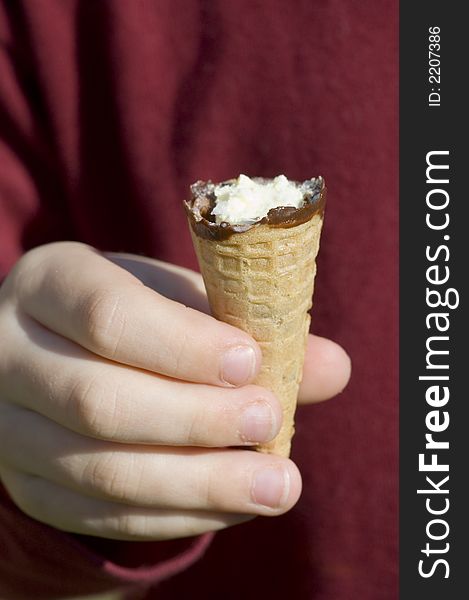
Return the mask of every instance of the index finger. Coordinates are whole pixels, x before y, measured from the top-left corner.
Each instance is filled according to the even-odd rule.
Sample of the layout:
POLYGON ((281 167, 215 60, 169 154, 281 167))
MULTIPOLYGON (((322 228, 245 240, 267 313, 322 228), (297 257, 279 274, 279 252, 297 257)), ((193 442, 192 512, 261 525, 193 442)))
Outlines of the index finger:
POLYGON ((261 361, 261 352, 255 341, 245 332, 167 298, 146 287, 131 274, 105 258, 89 246, 73 243, 59 243, 42 247, 26 256, 17 276, 16 287, 20 308, 48 328, 99 355, 114 361, 184 380, 219 385, 243 385, 255 377, 261 361))

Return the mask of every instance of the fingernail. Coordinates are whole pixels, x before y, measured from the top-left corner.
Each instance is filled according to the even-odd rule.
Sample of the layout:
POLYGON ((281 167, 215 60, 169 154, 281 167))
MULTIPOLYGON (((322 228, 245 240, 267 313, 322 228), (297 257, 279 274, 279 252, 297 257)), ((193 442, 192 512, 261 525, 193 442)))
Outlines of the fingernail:
POLYGON ((289 492, 289 475, 285 468, 278 467, 270 467, 257 471, 254 476, 251 492, 252 499, 255 503, 274 508, 279 508, 286 502, 289 492))
POLYGON ((256 359, 254 349, 248 346, 240 346, 229 349, 223 356, 222 361, 221 379, 226 383, 238 386, 248 382, 254 374, 256 363, 256 359))
POLYGON ((239 433, 243 441, 248 442, 263 442, 271 440, 274 435, 273 427, 274 425, 274 415, 270 406, 267 402, 260 400, 249 405, 242 414, 241 419, 239 433))

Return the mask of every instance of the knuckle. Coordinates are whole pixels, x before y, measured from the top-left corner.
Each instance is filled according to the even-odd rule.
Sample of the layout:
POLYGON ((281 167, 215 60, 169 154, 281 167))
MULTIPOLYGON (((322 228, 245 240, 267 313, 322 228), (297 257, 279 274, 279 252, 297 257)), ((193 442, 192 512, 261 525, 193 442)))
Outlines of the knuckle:
POLYGON ((3 287, 7 288, 9 284, 14 294, 19 295, 20 299, 24 295, 24 291, 28 290, 30 281, 38 269, 38 265, 41 264, 44 259, 42 256, 41 248, 36 248, 25 253, 18 261, 10 272, 3 287))
POLYGON ((89 489, 93 490, 106 497, 118 502, 131 502, 137 493, 137 488, 133 484, 136 473, 132 460, 128 461, 114 452, 108 452, 96 455, 89 461, 84 470, 82 477, 82 484, 89 489))
MULTIPOLYGON (((206 446, 211 447, 232 445, 236 443, 238 439, 238 433, 240 406, 241 403, 235 401, 232 403, 225 401, 225 396, 223 396, 216 402, 201 402, 188 417, 186 428, 184 434, 184 444, 191 446, 206 446)), ((232 398, 236 399, 234 393, 232 398)))
POLYGON ((114 454, 105 452, 107 453, 93 455, 85 466, 82 476, 82 485, 86 488, 109 496, 109 489, 113 489, 117 492, 118 469, 114 459, 114 454))
POLYGON ((67 411, 71 422, 75 424, 79 430, 90 434, 97 421, 96 412, 96 405, 100 403, 98 400, 100 393, 98 389, 95 380, 86 380, 80 378, 72 387, 69 394, 66 405, 67 411))
POLYGON ((207 436, 204 430, 206 426, 205 410, 201 407, 198 407, 188 420, 187 430, 185 435, 187 444, 191 446, 197 446, 202 444, 207 441, 207 436))
POLYGON ((195 409, 189 416, 184 434, 184 444, 196 446, 223 447, 241 444, 240 433, 240 416, 251 398, 242 396, 237 389, 221 391, 216 401, 210 398, 205 402, 200 402, 195 409))
POLYGON ((36 247, 26 252, 20 259, 12 270, 11 275, 18 287, 22 287, 23 282, 27 288, 31 278, 39 271, 47 275, 50 267, 53 271, 58 268, 57 262, 57 258, 63 254, 63 242, 56 242, 36 247))
POLYGON ((45 250, 48 246, 39 246, 28 251, 23 254, 16 264, 11 273, 16 277, 21 277, 25 272, 28 273, 34 269, 36 269, 38 265, 38 261, 40 261, 44 259, 45 250))
POLYGON ((235 442, 235 422, 238 411, 236 407, 228 406, 222 396, 221 401, 213 402, 214 401, 200 402, 192 412, 188 416, 184 443, 191 446, 210 446, 208 447, 228 445, 235 442))
POLYGON ((201 505, 207 508, 216 508, 218 504, 217 484, 215 474, 211 468, 206 467, 199 470, 197 481, 197 496, 201 505))
POLYGON ((100 439, 115 439, 121 430, 126 431, 126 424, 129 420, 130 416, 128 409, 129 405, 126 401, 121 387, 116 383, 107 382, 95 376, 87 380, 82 378, 77 381, 71 389, 67 403, 67 408, 70 420, 82 433, 100 439))
POLYGON ((64 254, 68 254, 79 249, 80 251, 88 246, 77 242, 54 242, 36 247, 28 251, 20 258, 11 271, 5 282, 6 286, 19 298, 20 302, 28 303, 29 298, 36 293, 41 284, 47 284, 54 281, 60 274, 63 267, 63 262, 64 254))
POLYGON ((83 306, 83 315, 85 335, 88 343, 92 349, 107 357, 112 358, 117 354, 125 327, 125 312, 123 309, 123 304, 122 297, 118 294, 105 289, 100 290, 96 290, 89 295, 83 306))

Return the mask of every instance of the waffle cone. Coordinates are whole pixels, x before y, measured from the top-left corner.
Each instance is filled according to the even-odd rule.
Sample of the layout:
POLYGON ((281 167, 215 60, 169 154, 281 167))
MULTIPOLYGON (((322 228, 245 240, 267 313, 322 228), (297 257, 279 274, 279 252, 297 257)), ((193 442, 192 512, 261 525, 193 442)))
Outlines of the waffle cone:
POLYGON ((277 396, 283 408, 283 424, 280 432, 271 442, 255 446, 258 451, 289 457, 294 427, 294 417, 302 374, 306 344, 310 321, 309 311, 311 307, 316 267, 315 261, 318 250, 322 223, 322 214, 315 214, 307 222, 291 227, 272 227, 267 224, 261 224, 242 233, 236 233, 223 240, 206 239, 197 235, 191 227, 192 238, 205 284, 212 314, 216 318, 248 332, 258 343, 262 351, 262 364, 260 372, 254 383, 269 389, 277 396))

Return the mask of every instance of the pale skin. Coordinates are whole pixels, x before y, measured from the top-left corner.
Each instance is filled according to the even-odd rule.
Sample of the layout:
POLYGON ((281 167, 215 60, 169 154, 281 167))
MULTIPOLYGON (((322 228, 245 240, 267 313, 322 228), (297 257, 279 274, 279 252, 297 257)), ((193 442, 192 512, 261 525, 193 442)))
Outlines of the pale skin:
MULTIPOLYGON (((297 466, 288 459, 228 446, 251 446, 274 438, 281 425, 280 403, 270 391, 252 384, 262 359, 259 347, 248 334, 210 317, 201 276, 191 271, 139 256, 113 254, 103 255, 87 245, 63 241, 36 248, 21 258, 0 289, 0 477, 15 504, 31 517, 64 531, 122 540, 163 540, 190 536, 231 526, 259 515, 277 516, 292 508, 301 494, 301 477, 297 466)), ((309 335, 299 402, 314 403, 334 396, 344 388, 350 376, 350 360, 342 348, 330 340, 309 335)))

